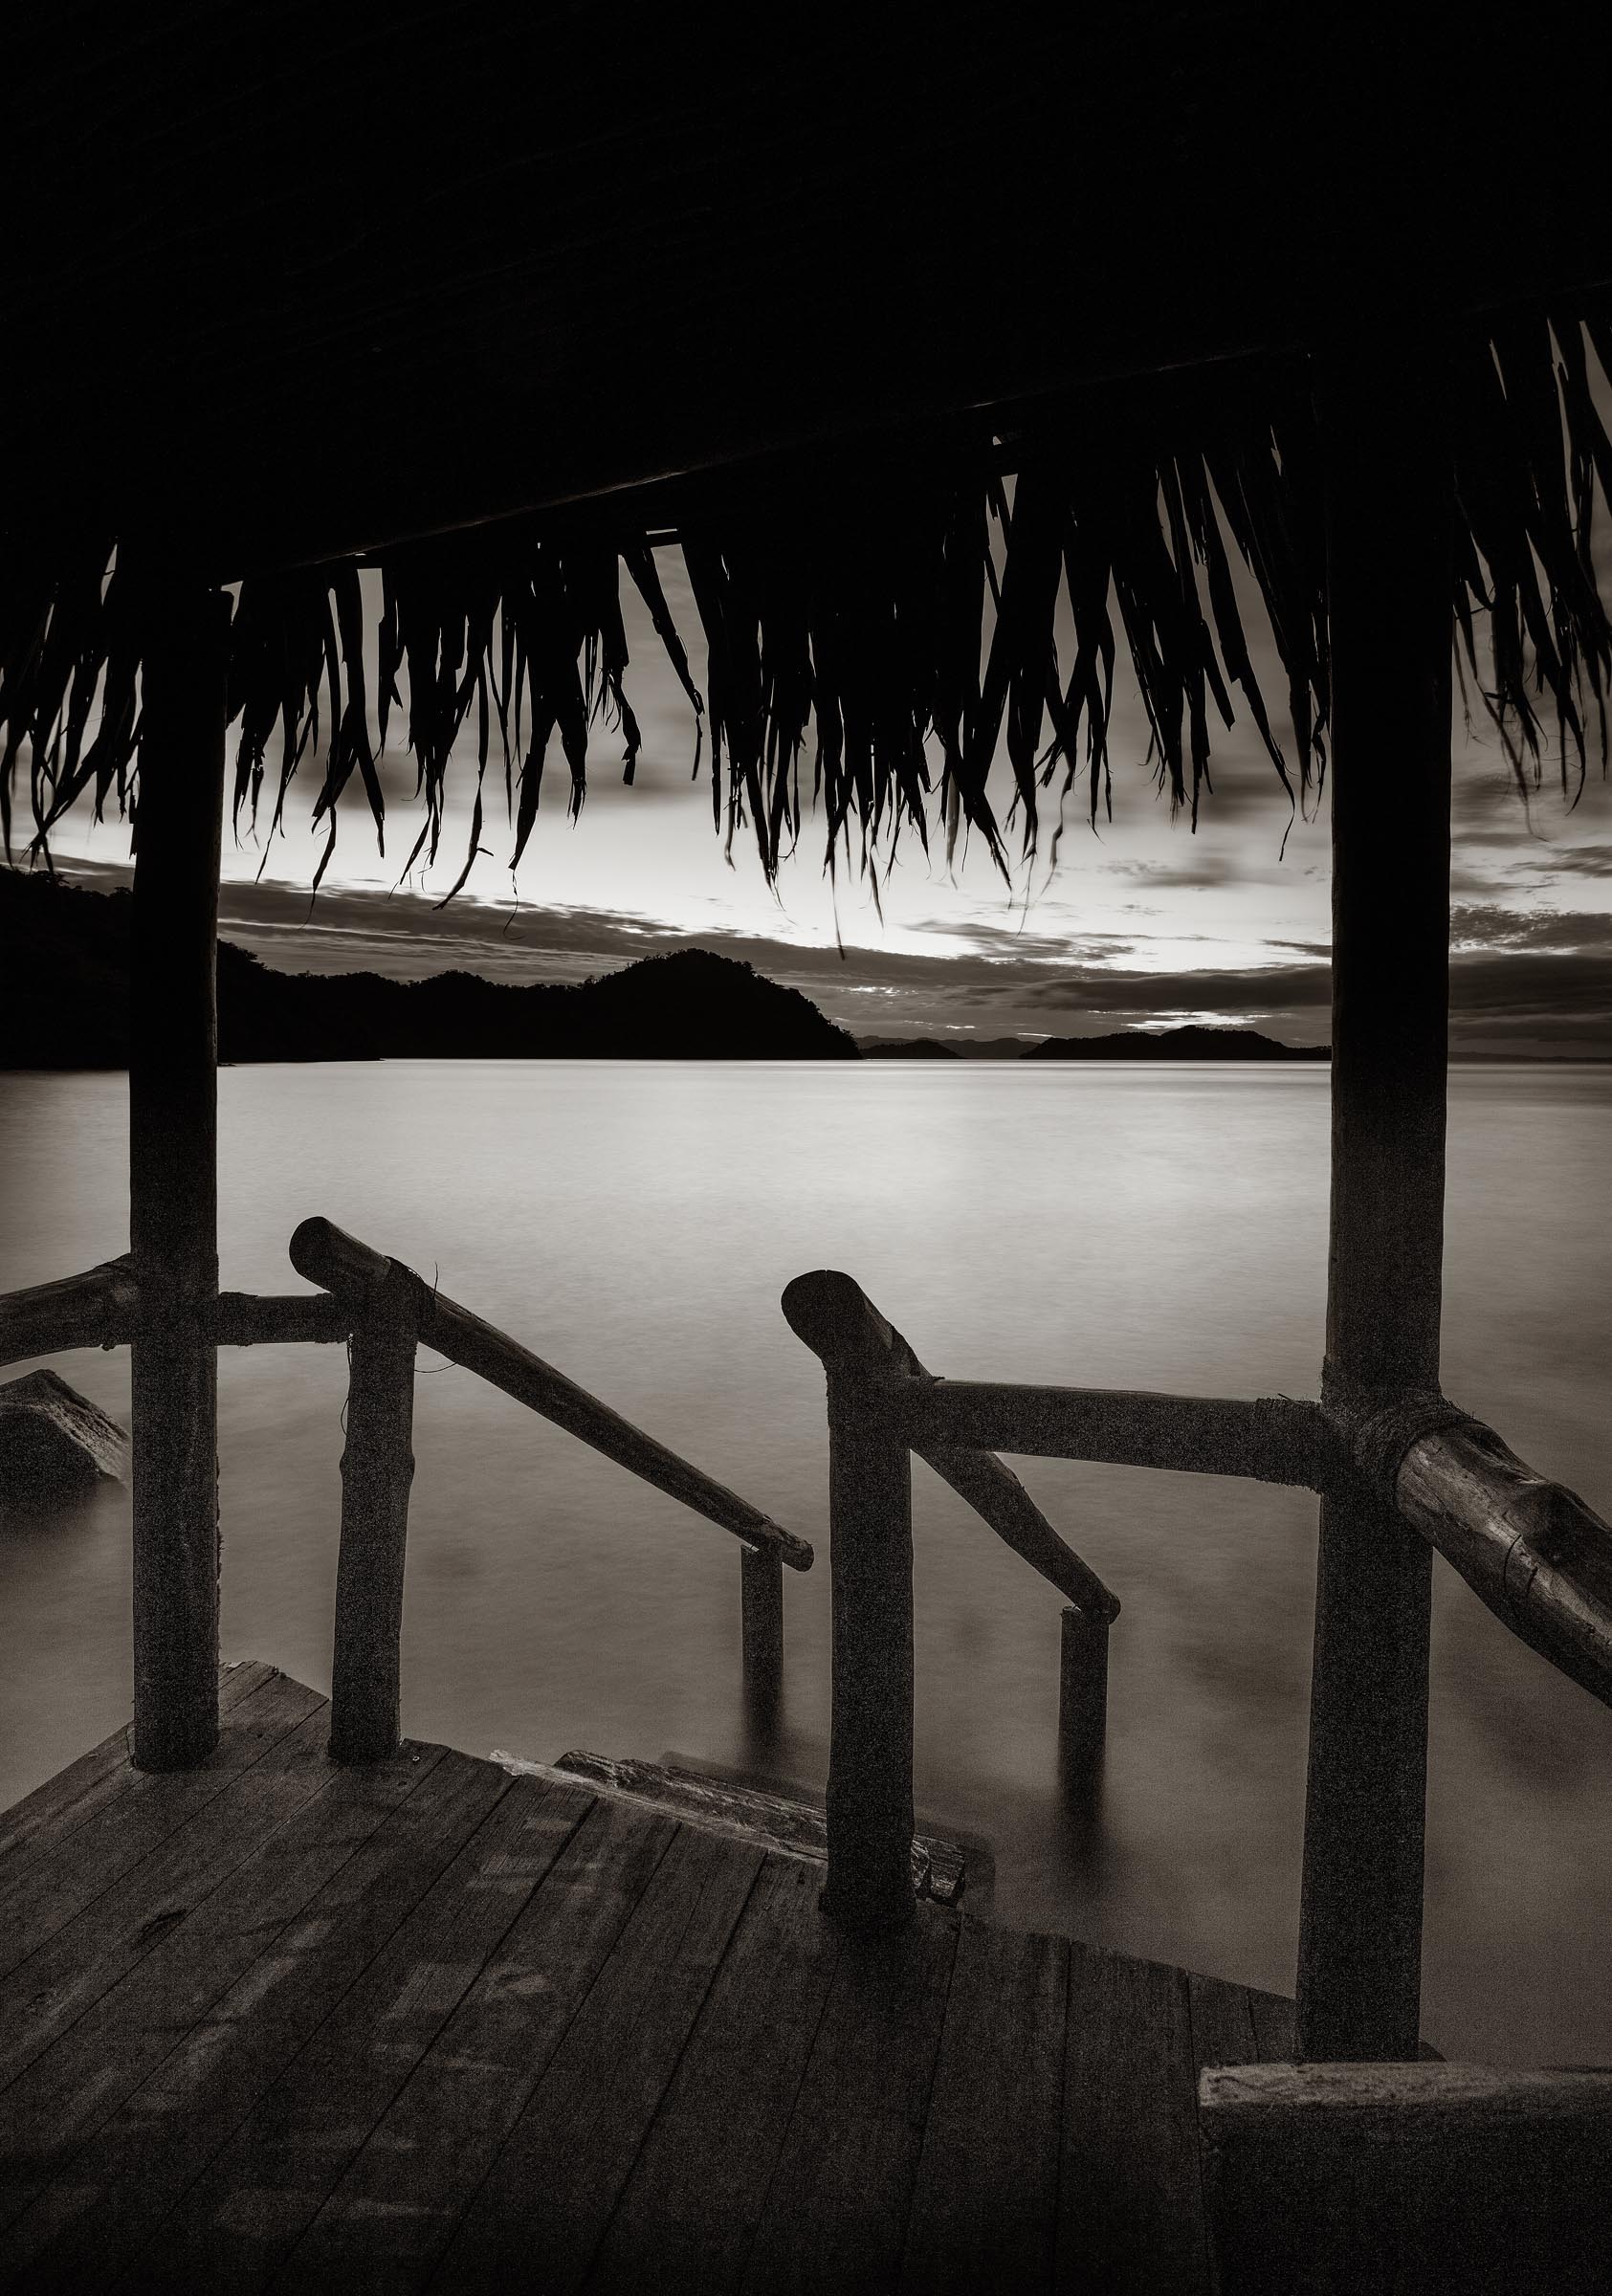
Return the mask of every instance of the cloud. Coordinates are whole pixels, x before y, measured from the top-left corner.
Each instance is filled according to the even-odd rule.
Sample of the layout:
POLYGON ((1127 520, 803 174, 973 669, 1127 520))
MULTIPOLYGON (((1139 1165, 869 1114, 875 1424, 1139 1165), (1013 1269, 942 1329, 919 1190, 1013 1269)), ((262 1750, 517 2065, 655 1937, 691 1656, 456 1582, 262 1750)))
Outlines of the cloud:
POLYGON ((1327 1008, 1330 998, 1330 973, 1324 963, 1192 972, 1105 969, 1030 984, 1022 994, 1023 1004, 1042 1016, 1049 1032, 1057 1033, 1062 1017, 1119 1015, 1138 1020, 1185 1009, 1211 1009, 1223 1013, 1275 1013, 1327 1008))
POLYGON ((1031 930, 1027 923, 1018 925, 999 924, 975 916, 937 916, 907 920, 904 930, 964 940, 977 956, 1006 964, 1032 965, 1067 962, 1071 960, 1099 961, 1132 952, 1132 942, 1118 936, 1080 929, 1074 922, 1056 930, 1031 930))
POLYGON ((1451 909, 1450 933, 1457 962, 1467 950, 1505 950, 1518 952, 1548 952, 1560 955, 1612 954, 1612 912, 1563 911, 1540 908, 1525 912, 1467 904, 1451 909))
MULTIPOLYGON (((1597 929, 1581 947, 1563 949, 1539 944, 1526 932, 1517 940, 1455 954, 1451 963, 1452 1043, 1456 1050, 1498 1037, 1521 1047, 1528 1038, 1612 1053, 1612 919, 1596 916, 1579 921, 1597 929)), ((1017 1000, 1049 1033, 1062 1033, 1068 1021, 1144 1024, 1176 1013, 1211 1012, 1224 1019, 1278 1023, 1318 1018, 1324 1033, 1331 994, 1330 970, 1324 960, 1227 971, 1143 972, 1110 969, 1029 983, 1017 1000)))
POLYGON ((1612 963, 1604 951, 1559 952, 1510 949, 1457 956, 1451 963, 1451 1004, 1468 1028, 1485 1021, 1524 1011, 1576 1017, 1604 1030, 1612 1052, 1612 963))
POLYGON ((1153 889, 1198 891, 1241 879, 1242 874, 1228 855, 1202 849, 1169 860, 1124 857, 1108 864, 1115 874, 1141 881, 1153 889))

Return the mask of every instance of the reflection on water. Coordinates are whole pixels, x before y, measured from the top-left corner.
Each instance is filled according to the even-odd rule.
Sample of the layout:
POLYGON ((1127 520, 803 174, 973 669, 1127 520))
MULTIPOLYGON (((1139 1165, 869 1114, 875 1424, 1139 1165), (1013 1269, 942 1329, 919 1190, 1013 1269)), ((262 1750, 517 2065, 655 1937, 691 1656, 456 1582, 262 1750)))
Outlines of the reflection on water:
MULTIPOLYGON (((820 1546, 819 1568, 786 1579, 786 1682, 775 1730, 745 1714, 739 1667, 739 1556, 734 1543, 457 1370, 427 1366, 418 1392, 405 1659, 406 1724, 414 1734, 550 1757, 572 1746, 717 1764, 820 1787, 827 1761, 826 1459, 821 1375, 777 1312, 784 1283, 813 1265, 849 1268, 938 1372, 1224 1392, 1314 1394, 1322 1347, 1327 1080, 1305 1070, 394 1064, 226 1071, 221 1080, 223 1280, 234 1288, 293 1289, 285 1239, 314 1210, 406 1259, 820 1546)), ((917 1775, 923 1818, 994 1844, 998 1913, 1291 1991, 1294 1953, 1314 1567, 1314 1501, 1260 1486, 1027 1461, 1021 1472, 1045 1510, 1118 1593, 1101 1802, 1083 1806, 1057 1772, 1058 1599, 916 1464, 917 1775)), ((1435 1612, 1425 2024, 1448 2054, 1612 2060, 1612 1957, 1606 1954, 1612 1718, 1520 1647, 1441 1566, 1435 1612)), ((1593 1208, 1612 1140, 1612 1076, 1598 1069, 1461 1071, 1453 1087, 1446 1386, 1526 1455, 1612 1512, 1603 1385, 1612 1352, 1612 1244, 1593 1208)), ((234 1352, 221 1365, 226 1646, 327 1686, 345 1361, 334 1349, 234 1352)), ((0 1528, 0 1799, 10 1799, 127 1714, 127 1500, 115 1491, 56 1521, 0 1528)), ((40 1281, 124 1248, 124 1085, 120 1077, 0 1079, 0 1284, 40 1281)), ((126 1417, 126 1355, 61 1358, 75 1385, 126 1417)))

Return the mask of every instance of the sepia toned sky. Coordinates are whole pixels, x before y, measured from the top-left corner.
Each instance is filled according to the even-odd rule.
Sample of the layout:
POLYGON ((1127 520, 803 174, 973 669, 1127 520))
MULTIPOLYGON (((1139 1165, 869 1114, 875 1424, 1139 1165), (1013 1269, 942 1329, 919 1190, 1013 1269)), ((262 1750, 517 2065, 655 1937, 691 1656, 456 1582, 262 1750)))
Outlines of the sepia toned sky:
MULTIPOLYGON (((623 584, 632 661, 627 685, 645 736, 633 788, 621 786, 619 735, 600 724, 589 746, 589 797, 577 824, 566 819, 567 771, 553 745, 537 828, 515 884, 500 784, 490 796, 482 853, 462 894, 437 909, 464 861, 474 786, 474 741, 457 761, 437 868, 400 886, 396 874, 413 841, 410 761, 389 754, 383 774, 395 816, 383 858, 363 801, 346 804, 336 855, 313 905, 307 893, 323 841, 307 821, 317 778, 309 769, 287 807, 287 832, 267 850, 248 827, 237 845, 226 829, 222 917, 226 936, 292 969, 371 969, 409 977, 455 966, 513 980, 574 980, 689 942, 730 954, 801 988, 855 1033, 992 1039, 1201 1022, 1257 1026, 1294 1043, 1326 1039, 1329 897, 1326 800, 1297 819, 1246 721, 1221 738, 1196 833, 1154 791, 1139 704, 1121 689, 1115 722, 1115 820, 1090 828, 1083 789, 1071 796, 1055 870, 1048 822, 1039 857, 1006 887, 982 850, 960 853, 955 872, 907 836, 881 885, 882 919, 854 867, 825 874, 821 824, 810 817, 773 894, 750 848, 737 846, 731 866, 712 827, 709 745, 693 783, 694 718, 629 585, 623 584)), ((1452 1046, 1457 1052, 1612 1054, 1612 793, 1597 763, 1572 807, 1548 765, 1543 789, 1523 805, 1492 729, 1484 721, 1456 737, 1452 1046)), ((127 872, 127 829, 74 817, 55 833, 54 851, 70 872, 102 879, 127 872)), ((698 628, 677 553, 660 557, 670 601, 702 683, 698 628)), ((1254 632, 1249 630, 1272 699, 1284 690, 1273 657, 1254 632)))

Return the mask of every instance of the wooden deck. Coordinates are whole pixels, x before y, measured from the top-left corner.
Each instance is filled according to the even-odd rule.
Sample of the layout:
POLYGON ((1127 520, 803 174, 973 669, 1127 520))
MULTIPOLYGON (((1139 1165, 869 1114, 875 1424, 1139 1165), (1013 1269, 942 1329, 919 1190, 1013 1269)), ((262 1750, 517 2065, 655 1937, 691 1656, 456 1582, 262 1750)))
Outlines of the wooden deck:
POLYGON ((1292 2009, 1272 1997, 1049 1937, 1003 1931, 929 1902, 900 1938, 858 1946, 819 1913, 820 1868, 436 1746, 409 1744, 388 1763, 343 1770, 328 1763, 326 1702, 271 1667, 248 1664, 226 1674, 224 1739, 201 1771, 136 1773, 121 1733, 0 1817, 0 2285, 33 2288, 651 2289, 1194 2290, 1207 2285, 1195 2088, 1200 2065, 1289 2054, 1292 2009))

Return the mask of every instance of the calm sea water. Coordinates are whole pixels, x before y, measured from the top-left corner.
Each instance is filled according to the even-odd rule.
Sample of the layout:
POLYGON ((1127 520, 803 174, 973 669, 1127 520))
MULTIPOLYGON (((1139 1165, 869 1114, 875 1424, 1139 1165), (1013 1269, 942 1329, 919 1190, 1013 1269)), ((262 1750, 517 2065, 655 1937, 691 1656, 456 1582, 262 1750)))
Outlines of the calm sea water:
MULTIPOLYGON (((1327 1118, 1323 1071, 1258 1069, 384 1064, 227 1071, 221 1079, 222 1280, 232 1288, 295 1289, 285 1240, 316 1210, 407 1260, 821 1547, 815 1572, 786 1578, 786 1705, 775 1743, 747 1735, 740 1689, 736 1544, 460 1372, 423 1360, 404 1647, 406 1728, 414 1735, 550 1758, 571 1747, 716 1763, 820 1786, 827 1765, 826 1446, 821 1375, 778 1314, 784 1283, 816 1265, 850 1269, 933 1368, 952 1375, 1139 1385, 1203 1393, 1314 1393, 1322 1344, 1327 1118)), ((1101 1809, 1080 1818, 1060 1801, 1055 1760, 1059 1599, 916 1465, 917 1790, 924 1819, 991 1842, 998 1914, 1289 1991, 1294 1959, 1314 1552, 1314 1501, 1253 1485, 1027 1461, 1023 1477, 1053 1520, 1119 1593, 1101 1809)), ((1441 1564, 1435 1615, 1425 2027, 1448 2054, 1612 2062, 1612 1717, 1512 1640, 1441 1564)), ((1599 1203, 1612 1149, 1612 1071, 1535 1067, 1459 1071, 1453 1081, 1446 1387, 1611 1514, 1612 1239, 1599 1203)), ((227 1354, 221 1375, 225 1646, 328 1686, 345 1364, 339 1350, 276 1349, 227 1354)), ((127 1496, 114 1490, 49 1527, 0 1527, 0 1803, 125 1719, 129 1697, 127 1496)), ((93 1076, 0 1078, 0 1285, 27 1285, 117 1253, 126 1244, 125 1082, 93 1076)), ((59 1368, 104 1407, 127 1415, 127 1355, 76 1354, 59 1368)))

